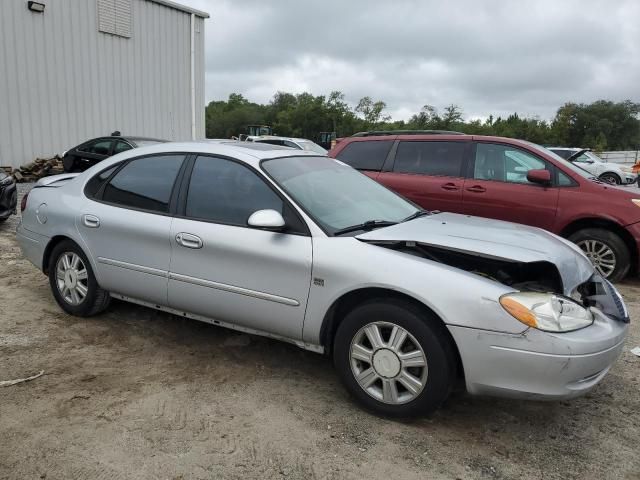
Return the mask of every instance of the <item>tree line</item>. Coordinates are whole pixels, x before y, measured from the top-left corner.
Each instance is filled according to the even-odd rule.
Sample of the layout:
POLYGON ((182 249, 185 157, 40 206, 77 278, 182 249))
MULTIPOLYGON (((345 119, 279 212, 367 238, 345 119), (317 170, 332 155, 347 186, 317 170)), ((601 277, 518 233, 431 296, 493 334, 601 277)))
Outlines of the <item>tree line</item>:
POLYGON ((230 94, 228 100, 212 101, 207 105, 205 113, 207 138, 229 138, 246 132, 246 126, 261 124, 272 126, 275 134, 317 140, 320 132, 336 132, 338 137, 351 135, 360 131, 409 129, 450 130, 479 135, 490 135, 517 138, 548 145, 591 148, 597 151, 612 150, 640 150, 640 104, 629 100, 618 102, 599 100, 589 104, 567 103, 559 107, 553 119, 549 121, 534 117, 522 117, 516 113, 505 117, 489 115, 485 120, 465 120, 462 107, 452 104, 440 111, 432 105, 425 105, 408 120, 393 120, 387 112, 387 106, 384 101, 365 96, 353 108, 345 102, 344 94, 334 90, 327 96, 304 93, 297 94, 278 92, 268 104, 253 103, 237 92, 230 94))

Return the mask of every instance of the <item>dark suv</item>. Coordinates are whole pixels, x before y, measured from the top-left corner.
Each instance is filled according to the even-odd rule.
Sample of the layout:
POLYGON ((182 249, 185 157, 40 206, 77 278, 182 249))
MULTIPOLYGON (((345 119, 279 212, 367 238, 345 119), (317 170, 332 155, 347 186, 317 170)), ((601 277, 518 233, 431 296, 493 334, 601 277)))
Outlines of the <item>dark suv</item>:
POLYGON ((540 227, 564 237, 579 245, 601 273, 612 281, 619 280, 631 270, 637 272, 640 243, 640 194, 637 190, 609 185, 543 147, 529 142, 507 138, 476 136, 445 132, 383 134, 366 132, 342 140, 330 151, 329 155, 359 170, 425 208, 499 219, 540 227))

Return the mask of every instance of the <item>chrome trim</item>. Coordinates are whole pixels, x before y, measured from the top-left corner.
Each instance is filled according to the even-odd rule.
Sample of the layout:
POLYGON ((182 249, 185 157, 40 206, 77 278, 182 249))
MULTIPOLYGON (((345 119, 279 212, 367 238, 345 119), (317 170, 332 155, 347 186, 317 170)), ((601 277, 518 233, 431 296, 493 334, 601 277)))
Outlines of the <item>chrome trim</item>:
POLYGON ((111 259, 102 257, 98 257, 98 263, 114 266, 143 273, 151 275, 163 277, 168 278, 168 272, 163 270, 153 268, 116 260, 111 259))
POLYGON ((217 320, 212 318, 186 312, 160 305, 147 302, 115 293, 110 293, 111 297, 150 308, 199 321, 250 334, 271 338, 293 344, 303 349, 322 354, 324 353, 324 347, 322 346, 271 333, 217 320))
POLYGON ((200 286, 229 292, 274 302, 290 306, 299 306, 300 304, 297 300, 279 296, 263 292, 257 291, 235 286, 207 280, 170 272, 169 275, 169 279, 175 280, 200 286))

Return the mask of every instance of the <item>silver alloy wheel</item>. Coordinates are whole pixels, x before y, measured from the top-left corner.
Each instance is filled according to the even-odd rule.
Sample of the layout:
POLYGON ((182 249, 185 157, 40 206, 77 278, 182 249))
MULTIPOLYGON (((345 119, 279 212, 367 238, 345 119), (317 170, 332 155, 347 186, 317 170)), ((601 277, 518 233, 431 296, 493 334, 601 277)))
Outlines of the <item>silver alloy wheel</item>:
POLYGON ((352 372, 360 387, 375 399, 385 403, 397 405, 409 402, 416 398, 422 391, 426 384, 428 372, 427 360, 424 351, 416 339, 405 329, 395 324, 387 322, 374 322, 366 325, 357 332, 352 340, 350 350, 350 360, 352 372))
POLYGON ((58 259, 56 266, 56 282, 59 293, 65 301, 71 305, 77 306, 83 302, 87 295, 88 291, 88 272, 85 265, 79 255, 73 252, 64 252, 58 259))
POLYGON ((616 255, 612 249, 608 245, 601 241, 591 239, 593 240, 583 240, 577 243, 594 265, 597 271, 607 279, 615 270, 617 263, 616 255))

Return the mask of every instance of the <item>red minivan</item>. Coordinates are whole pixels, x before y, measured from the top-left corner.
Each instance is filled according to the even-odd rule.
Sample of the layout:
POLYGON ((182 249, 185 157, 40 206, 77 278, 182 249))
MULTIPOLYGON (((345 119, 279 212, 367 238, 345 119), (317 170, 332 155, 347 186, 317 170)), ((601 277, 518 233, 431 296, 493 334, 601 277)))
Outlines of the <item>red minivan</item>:
POLYGON ((525 141, 499 137, 473 136, 451 132, 418 134, 383 134, 372 132, 342 139, 328 154, 357 169, 428 210, 438 210, 492 218, 540 227, 564 237, 579 245, 601 273, 612 281, 620 280, 630 271, 637 273, 640 245, 640 189, 613 186, 600 181, 587 172, 541 146, 525 141))

